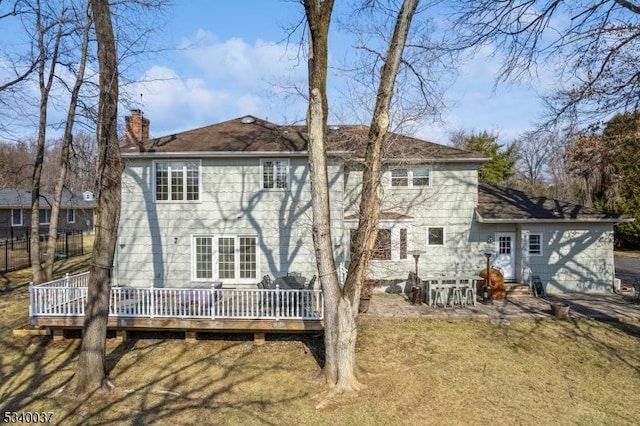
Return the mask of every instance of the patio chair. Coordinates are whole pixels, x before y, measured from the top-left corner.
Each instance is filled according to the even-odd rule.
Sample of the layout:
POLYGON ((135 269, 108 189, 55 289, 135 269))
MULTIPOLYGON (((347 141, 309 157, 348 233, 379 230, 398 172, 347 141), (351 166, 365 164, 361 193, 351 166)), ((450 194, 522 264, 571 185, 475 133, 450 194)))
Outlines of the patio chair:
POLYGON ((537 275, 533 275, 532 278, 532 287, 533 295, 536 297, 544 297, 545 295, 544 287, 542 282, 539 276, 537 275))
POLYGON ((314 290, 315 280, 316 282, 317 277, 315 274, 304 287, 304 289, 309 290, 314 290))
POLYGON ((270 276, 268 275, 264 275, 262 281, 261 280, 262 287, 258 287, 260 288, 269 289, 275 289, 275 286, 270 276))

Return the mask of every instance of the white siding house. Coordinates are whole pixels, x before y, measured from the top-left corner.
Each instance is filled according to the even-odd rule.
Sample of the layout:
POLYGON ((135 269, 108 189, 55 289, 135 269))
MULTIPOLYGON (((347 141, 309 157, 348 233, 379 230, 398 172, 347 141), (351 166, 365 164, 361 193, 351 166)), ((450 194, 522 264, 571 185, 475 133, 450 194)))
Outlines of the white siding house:
MULTIPOLYGON (((134 139, 141 132, 127 131, 129 139, 121 151, 125 160, 122 188, 122 205, 114 279, 116 285, 142 287, 203 287, 220 284, 225 287, 255 287, 265 274, 275 278, 297 272, 308 279, 317 274, 311 232, 311 195, 305 127, 281 126, 249 116, 157 139, 134 139)), ((386 281, 406 280, 415 265, 411 250, 421 251, 418 267, 420 277, 438 276, 475 275, 486 265, 482 250, 493 247, 498 253, 493 260, 511 281, 521 281, 532 272, 542 278, 548 291, 609 291, 613 282, 613 224, 626 219, 567 204, 580 212, 569 220, 544 220, 545 208, 535 211, 498 195, 499 189, 478 185, 478 168, 487 160, 476 154, 400 135, 392 134, 387 144, 382 184, 384 192, 378 239, 367 278, 386 281), (523 210, 534 215, 522 219, 523 210), (505 207, 498 211, 492 209, 496 204, 505 207)), ((351 230, 358 225, 358 204, 362 177, 366 127, 342 126, 328 129, 332 234, 338 266, 348 263, 351 230)), ((141 116, 133 114, 126 122, 132 127, 141 116)))

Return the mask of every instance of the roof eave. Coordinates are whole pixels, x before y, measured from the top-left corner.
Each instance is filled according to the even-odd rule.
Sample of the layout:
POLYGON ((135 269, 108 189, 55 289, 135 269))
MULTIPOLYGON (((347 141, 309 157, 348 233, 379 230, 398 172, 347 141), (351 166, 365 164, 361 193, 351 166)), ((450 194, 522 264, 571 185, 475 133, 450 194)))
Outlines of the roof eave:
POLYGON ((507 224, 530 223, 612 223, 633 222, 634 218, 505 218, 484 218, 480 213, 476 211, 476 216, 479 223, 492 224, 507 224))
MULTIPOLYGON (((308 157, 308 151, 186 151, 164 152, 145 151, 143 152, 122 152, 121 155, 124 158, 174 158, 178 157, 183 158, 224 157, 224 158, 241 157, 308 157)), ((342 156, 350 154, 346 151, 329 151, 327 155, 334 156, 342 156)))

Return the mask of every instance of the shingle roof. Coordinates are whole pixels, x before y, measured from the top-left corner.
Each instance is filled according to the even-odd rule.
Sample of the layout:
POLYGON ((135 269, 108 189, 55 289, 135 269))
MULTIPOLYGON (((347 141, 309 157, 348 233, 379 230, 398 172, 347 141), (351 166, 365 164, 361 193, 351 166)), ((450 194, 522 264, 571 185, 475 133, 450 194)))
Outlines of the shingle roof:
POLYGON ((518 190, 483 184, 478 185, 478 205, 476 211, 479 222, 490 223, 541 222, 571 221, 576 222, 600 221, 609 222, 624 222, 634 220, 621 215, 541 196, 534 196, 518 190))
MULTIPOLYGON (((125 155, 132 155, 148 153, 241 153, 247 154, 270 153, 287 153, 306 154, 308 149, 307 130, 306 126, 293 126, 279 125, 251 116, 246 116, 212 125, 150 140, 142 146, 135 144, 124 145, 121 152, 125 155)), ((384 157, 388 159, 415 159, 481 161, 486 160, 479 154, 429 142, 415 138, 393 133, 385 147, 384 157)), ((329 126, 327 133, 327 148, 330 153, 348 153, 357 158, 363 158, 366 146, 368 127, 355 125, 329 126)))
MULTIPOLYGON (((31 191, 19 189, 0 189, 0 207, 9 208, 31 208, 31 191)), ((61 204, 63 208, 95 208, 96 204, 96 200, 88 201, 84 200, 82 193, 72 193, 65 191, 62 196, 62 200, 61 204)), ((53 201, 53 194, 40 193, 40 208, 45 209, 49 208, 53 201)))

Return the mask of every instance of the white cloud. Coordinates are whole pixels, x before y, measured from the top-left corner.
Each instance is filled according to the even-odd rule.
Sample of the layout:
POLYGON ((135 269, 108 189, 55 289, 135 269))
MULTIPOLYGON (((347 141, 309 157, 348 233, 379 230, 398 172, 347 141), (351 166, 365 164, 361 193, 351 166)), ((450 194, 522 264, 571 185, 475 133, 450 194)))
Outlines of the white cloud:
POLYGON ((300 63, 293 52, 284 45, 257 40, 254 44, 249 44, 240 38, 232 38, 221 42, 210 32, 199 30, 191 40, 184 38, 180 44, 183 62, 173 67, 155 65, 148 69, 140 79, 147 82, 134 85, 129 91, 134 94, 143 93, 142 108, 151 122, 151 134, 157 136, 198 127, 249 114, 269 119, 276 122, 284 120, 286 114, 298 117, 307 108, 305 104, 284 97, 278 88, 290 85, 292 81, 304 82, 306 78, 305 64, 300 63))

